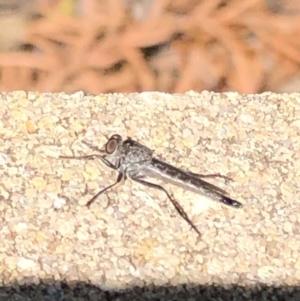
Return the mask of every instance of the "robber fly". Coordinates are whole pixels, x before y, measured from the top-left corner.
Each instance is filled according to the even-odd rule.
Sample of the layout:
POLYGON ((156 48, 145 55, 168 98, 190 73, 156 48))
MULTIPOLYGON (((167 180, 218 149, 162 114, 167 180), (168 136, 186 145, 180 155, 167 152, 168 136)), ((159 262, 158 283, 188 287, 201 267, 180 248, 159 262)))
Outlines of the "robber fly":
POLYGON ((98 196, 125 180, 129 177, 130 179, 146 186, 160 190, 164 192, 182 218, 201 236, 200 232, 190 219, 182 207, 166 189, 162 186, 144 179, 150 177, 158 178, 170 183, 191 191, 205 195, 226 205, 237 208, 242 207, 241 203, 229 197, 226 191, 218 187, 203 180, 203 178, 208 178, 221 177, 228 181, 228 177, 217 174, 204 175, 190 172, 171 165, 153 156, 153 150, 130 138, 123 140, 120 135, 115 134, 108 139, 105 145, 101 149, 83 141, 87 146, 98 152, 97 154, 75 157, 71 157, 61 156, 61 158, 90 159, 99 158, 105 165, 119 172, 116 182, 106 187, 97 193, 87 204, 88 207, 95 201, 98 196))

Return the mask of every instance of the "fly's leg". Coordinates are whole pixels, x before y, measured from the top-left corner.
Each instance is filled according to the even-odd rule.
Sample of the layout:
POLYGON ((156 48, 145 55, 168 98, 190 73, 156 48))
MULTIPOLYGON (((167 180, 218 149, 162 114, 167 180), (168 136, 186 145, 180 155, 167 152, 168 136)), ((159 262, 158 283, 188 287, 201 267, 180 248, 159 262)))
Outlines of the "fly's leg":
POLYGON ((101 160, 104 164, 113 169, 115 170, 119 167, 114 165, 105 158, 105 155, 93 154, 92 155, 76 156, 59 156, 60 159, 69 159, 86 160, 92 160, 96 159, 96 158, 101 160))
MULTIPOLYGON (((116 165, 114 165, 105 158, 105 155, 93 154, 92 155, 76 156, 61 156, 58 158, 64 159, 68 159, 87 160, 93 160, 97 158, 99 159, 105 164, 109 167, 117 171, 119 163, 116 165)), ((124 177, 124 175, 123 173, 119 173, 118 177, 116 182, 103 189, 94 196, 86 205, 88 208, 96 199, 96 198, 109 189, 120 183, 124 177)), ((108 207, 110 203, 108 202, 107 208, 108 207)))
POLYGON ((95 160, 93 159, 102 157, 101 155, 97 154, 92 154, 92 155, 76 156, 59 156, 60 159, 70 159, 85 160, 95 160))
MULTIPOLYGON (((123 173, 119 173, 116 182, 108 186, 100 191, 90 200, 89 199, 88 203, 85 205, 89 208, 92 203, 103 193, 113 187, 122 182, 122 180, 125 180, 124 174, 123 173)), ((107 208, 110 204, 110 203, 108 200, 108 203, 107 208)))
POLYGON ((95 146, 84 140, 81 142, 86 145, 90 148, 95 151, 97 151, 101 153, 105 153, 105 150, 103 149, 101 149, 96 146, 95 146))
POLYGON ((179 214, 194 230, 199 236, 200 237, 201 237, 201 233, 200 232, 190 219, 184 210, 178 202, 168 193, 166 189, 161 186, 157 184, 151 183, 140 179, 136 177, 137 178, 133 177, 131 179, 135 181, 148 187, 157 189, 163 191, 167 196, 174 206, 176 210, 179 214))

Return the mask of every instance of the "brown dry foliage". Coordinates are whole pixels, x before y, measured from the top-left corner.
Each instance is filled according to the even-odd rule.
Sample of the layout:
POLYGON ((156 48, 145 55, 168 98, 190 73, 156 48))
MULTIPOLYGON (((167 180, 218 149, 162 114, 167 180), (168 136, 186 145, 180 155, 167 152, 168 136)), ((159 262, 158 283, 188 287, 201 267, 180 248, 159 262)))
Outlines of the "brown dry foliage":
POLYGON ((45 91, 63 91, 70 92, 81 90, 90 93, 125 92, 152 90, 171 92, 183 92, 191 89, 199 91, 206 89, 217 91, 237 91, 241 93, 255 93, 265 90, 277 90, 291 79, 298 76, 300 57, 300 16, 296 9, 288 10, 283 5, 273 12, 267 1, 257 0, 211 0, 207 1, 193 0, 155 0, 144 2, 138 14, 136 9, 138 1, 102 0, 84 0, 82 4, 80 17, 52 15, 44 11, 44 17, 29 22, 26 26, 23 42, 34 46, 31 51, 19 51, 0 53, 0 90, 7 91, 19 89, 45 91))

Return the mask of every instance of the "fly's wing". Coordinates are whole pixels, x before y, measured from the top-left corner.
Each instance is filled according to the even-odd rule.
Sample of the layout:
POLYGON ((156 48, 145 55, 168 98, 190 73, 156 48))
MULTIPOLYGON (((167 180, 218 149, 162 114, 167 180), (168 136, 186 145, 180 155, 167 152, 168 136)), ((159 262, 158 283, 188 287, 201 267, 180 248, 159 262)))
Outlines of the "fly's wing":
POLYGON ((217 194, 222 195, 226 195, 227 193, 226 191, 214 185, 199 178, 200 177, 190 176, 196 180, 200 185, 201 183, 201 186, 216 193, 217 194))
POLYGON ((199 190, 206 194, 212 194, 216 196, 221 196, 228 193, 226 191, 208 182, 207 182, 196 176, 194 176, 187 172, 183 170, 169 164, 161 160, 156 158, 152 158, 152 165, 147 166, 148 176, 153 177, 159 178, 177 186, 183 187, 184 189, 188 187, 193 190, 199 190))

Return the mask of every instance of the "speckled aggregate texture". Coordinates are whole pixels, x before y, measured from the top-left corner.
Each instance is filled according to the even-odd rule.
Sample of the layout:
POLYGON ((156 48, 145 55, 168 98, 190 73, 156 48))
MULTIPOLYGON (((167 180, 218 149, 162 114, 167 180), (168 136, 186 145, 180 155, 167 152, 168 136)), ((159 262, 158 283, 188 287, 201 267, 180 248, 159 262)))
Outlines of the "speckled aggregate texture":
POLYGON ((282 94, 240 95, 236 93, 215 94, 210 92, 178 94, 151 93, 86 96, 80 92, 72 95, 31 93, 20 92, 0 95, 0 223, 0 274, 2 286, 11 283, 36 283, 43 279, 89 282, 104 289, 121 289, 133 286, 199 284, 237 284, 244 286, 260 283, 270 285, 300 285, 300 235, 299 231, 300 209, 300 94, 282 94), (203 235, 201 239, 177 213, 170 202, 163 193, 143 186, 130 180, 99 197, 89 210, 85 205, 96 192, 115 181, 118 174, 97 160, 77 160, 59 159, 60 155, 71 156, 95 153, 81 142, 86 140, 100 147, 106 142, 106 137, 116 133, 129 136, 155 150, 157 156, 179 167, 203 174, 220 173, 231 177, 233 181, 227 184, 215 178, 211 182, 226 190, 231 196, 245 204, 241 210, 227 207, 202 196, 168 184, 164 184, 182 206, 203 235))

